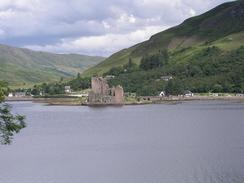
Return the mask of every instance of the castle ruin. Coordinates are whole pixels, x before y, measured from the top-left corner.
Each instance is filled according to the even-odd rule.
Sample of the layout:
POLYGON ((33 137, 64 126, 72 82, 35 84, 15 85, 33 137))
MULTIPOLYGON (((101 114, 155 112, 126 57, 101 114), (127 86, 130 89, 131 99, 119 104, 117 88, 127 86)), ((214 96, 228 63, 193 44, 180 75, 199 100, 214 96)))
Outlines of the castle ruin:
POLYGON ((123 88, 119 85, 115 87, 110 88, 107 82, 107 80, 101 77, 92 77, 91 82, 92 91, 89 92, 88 99, 88 104, 91 105, 100 105, 98 104, 107 105, 123 105, 124 101, 124 92, 123 88))

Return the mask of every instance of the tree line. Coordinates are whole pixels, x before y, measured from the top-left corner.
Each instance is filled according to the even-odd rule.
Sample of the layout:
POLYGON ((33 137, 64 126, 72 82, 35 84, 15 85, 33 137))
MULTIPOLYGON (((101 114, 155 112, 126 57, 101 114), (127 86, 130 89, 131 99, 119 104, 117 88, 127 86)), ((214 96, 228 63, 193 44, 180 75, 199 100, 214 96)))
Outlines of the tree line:
MULTIPOLYGON (((231 93, 244 93, 244 46, 230 52, 225 52, 214 46, 195 51, 192 57, 178 65, 174 59, 174 55, 164 51, 151 55, 145 55, 141 60, 140 64, 132 67, 126 70, 122 67, 117 68, 113 68, 104 75, 110 74, 114 74, 116 77, 109 82, 114 85, 121 84, 127 92, 134 92, 140 95, 158 95, 161 91, 165 91, 169 95, 178 95, 184 93, 185 90, 189 90, 198 93, 216 92, 231 93), (164 81, 160 79, 160 77, 169 75, 173 76, 173 79, 169 81, 164 81)), ((187 49, 183 49, 182 52, 187 51, 187 49)))
POLYGON ((59 82, 49 83, 43 83, 39 85, 34 85, 30 92, 32 95, 36 96, 40 95, 40 92, 43 95, 60 95, 65 94, 65 86, 70 86, 72 91, 78 91, 90 88, 91 83, 90 78, 82 78, 80 74, 79 72, 75 78, 69 81, 64 82, 62 78, 61 78, 59 82))

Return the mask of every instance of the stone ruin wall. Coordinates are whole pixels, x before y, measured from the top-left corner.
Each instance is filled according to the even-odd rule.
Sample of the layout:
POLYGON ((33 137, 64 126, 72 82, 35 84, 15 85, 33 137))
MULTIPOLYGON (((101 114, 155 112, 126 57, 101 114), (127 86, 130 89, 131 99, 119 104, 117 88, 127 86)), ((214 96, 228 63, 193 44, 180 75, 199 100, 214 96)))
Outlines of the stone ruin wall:
POLYGON ((116 86, 114 89, 114 94, 112 100, 113 103, 118 104, 123 104, 124 102, 124 91, 122 87, 120 86, 116 86))
POLYGON ((124 91, 122 87, 120 86, 109 88, 109 86, 106 79, 99 77, 93 77, 91 83, 92 87, 92 91, 89 94, 88 99, 88 103, 91 104, 120 104, 120 105, 124 103, 124 91))
POLYGON ((109 85, 108 85, 106 80, 100 77, 93 77, 91 83, 92 87, 92 91, 96 94, 108 95, 109 93, 108 94, 109 90, 109 85))

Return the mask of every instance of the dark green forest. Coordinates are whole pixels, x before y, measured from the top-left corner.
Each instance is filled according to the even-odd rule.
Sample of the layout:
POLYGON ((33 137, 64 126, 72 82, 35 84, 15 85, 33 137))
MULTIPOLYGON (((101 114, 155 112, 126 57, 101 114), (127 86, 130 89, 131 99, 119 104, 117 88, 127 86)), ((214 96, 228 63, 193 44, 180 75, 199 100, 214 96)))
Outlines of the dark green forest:
POLYGON ((141 96, 150 95, 158 95, 160 91, 172 91, 167 94, 182 94, 185 90, 189 90, 193 92, 203 93, 210 92, 242 93, 244 92, 244 46, 234 51, 232 51, 227 54, 218 48, 213 46, 201 50, 193 56, 190 62, 178 64, 171 64, 171 58, 175 55, 171 55, 166 57, 162 56, 161 51, 157 54, 143 57, 139 66, 131 65, 128 69, 128 64, 123 67, 117 68, 113 68, 108 72, 103 75, 115 75, 116 77, 110 81, 111 85, 121 84, 127 92, 134 92, 141 96), (173 76, 173 80, 168 81, 164 81, 160 79, 163 76, 169 76, 173 76))

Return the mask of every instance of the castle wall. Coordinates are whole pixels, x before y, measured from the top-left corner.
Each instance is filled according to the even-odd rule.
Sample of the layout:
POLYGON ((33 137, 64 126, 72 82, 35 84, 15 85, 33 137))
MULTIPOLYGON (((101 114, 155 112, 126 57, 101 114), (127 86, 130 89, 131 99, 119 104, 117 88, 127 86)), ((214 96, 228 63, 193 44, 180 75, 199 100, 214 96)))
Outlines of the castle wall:
POLYGON ((114 93, 115 91, 115 96, 113 98, 113 103, 118 104, 123 104, 124 102, 124 91, 122 87, 121 86, 117 86, 116 85, 115 89, 114 93))
POLYGON ((109 88, 109 86, 106 79, 99 77, 93 77, 91 82, 92 88, 92 90, 89 94, 88 99, 88 103, 92 105, 101 104, 123 104, 124 102, 124 91, 122 87, 120 86, 109 88))
POLYGON ((109 85, 108 85, 106 80, 100 77, 93 77, 91 82, 92 86, 92 91, 97 94, 107 95, 109 91, 109 85))

